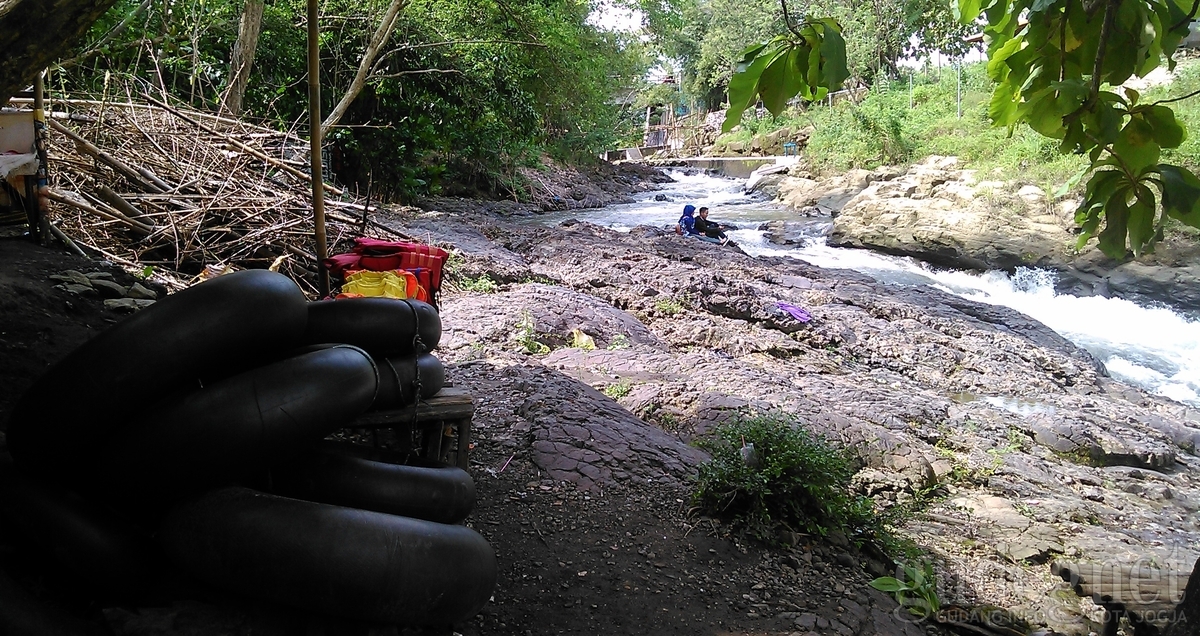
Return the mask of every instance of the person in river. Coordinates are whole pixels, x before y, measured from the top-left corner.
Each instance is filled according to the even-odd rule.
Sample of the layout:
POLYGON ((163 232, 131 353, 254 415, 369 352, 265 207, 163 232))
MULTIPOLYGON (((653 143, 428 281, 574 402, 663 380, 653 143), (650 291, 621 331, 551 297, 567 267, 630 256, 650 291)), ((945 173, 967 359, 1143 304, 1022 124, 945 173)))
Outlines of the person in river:
POLYGON ((694 228, 701 234, 709 238, 718 240, 722 246, 729 242, 729 239, 720 223, 708 220, 709 209, 706 207, 701 207, 698 212, 698 216, 694 221, 694 228))

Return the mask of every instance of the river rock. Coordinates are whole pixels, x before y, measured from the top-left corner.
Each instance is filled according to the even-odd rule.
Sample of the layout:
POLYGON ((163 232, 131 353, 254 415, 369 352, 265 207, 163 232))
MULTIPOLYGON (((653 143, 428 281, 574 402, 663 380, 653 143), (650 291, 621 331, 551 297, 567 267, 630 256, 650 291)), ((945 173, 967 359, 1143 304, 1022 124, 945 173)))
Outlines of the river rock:
POLYGON ((99 278, 93 278, 91 281, 91 286, 100 293, 101 297, 106 298, 120 298, 125 296, 126 292, 126 288, 110 280, 99 278))
POLYGON ((155 300, 158 298, 158 294, 154 291, 136 282, 129 287, 125 294, 130 298, 141 300, 155 300))

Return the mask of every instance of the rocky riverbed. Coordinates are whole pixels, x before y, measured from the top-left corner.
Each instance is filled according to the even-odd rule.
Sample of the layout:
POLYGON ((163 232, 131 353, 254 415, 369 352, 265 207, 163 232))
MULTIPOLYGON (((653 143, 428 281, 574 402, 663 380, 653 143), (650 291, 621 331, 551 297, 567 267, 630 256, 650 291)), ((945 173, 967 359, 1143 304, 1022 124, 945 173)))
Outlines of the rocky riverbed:
MULTIPOLYGON (((459 365, 451 374, 485 401, 485 414, 477 423, 484 483, 501 478, 500 463, 517 462, 540 477, 539 486, 599 499, 648 487, 665 489, 664 508, 683 507, 688 479, 705 456, 687 443, 743 409, 788 411, 816 430, 855 448, 865 464, 856 484, 884 507, 921 497, 925 503, 904 529, 938 563, 944 602, 998 605, 1064 633, 1082 634, 1096 628, 1097 611, 1049 573, 1054 559, 1152 563, 1187 573, 1198 555, 1200 413, 1112 381, 1094 359, 1044 326, 1012 310, 967 301, 929 288, 889 288, 855 272, 819 269, 797 260, 746 256, 645 227, 623 234, 580 221, 549 228, 507 224, 489 213, 433 213, 385 222, 459 248, 459 280, 485 275, 502 284, 492 292, 454 292, 444 298, 445 356, 459 365), (804 307, 813 319, 803 324, 780 309, 779 302, 804 307), (588 336, 596 348, 573 347, 576 332, 588 336)), ((871 595, 864 583, 886 565, 834 545, 821 548, 849 567, 836 578, 852 594, 871 595)), ((701 521, 657 510, 694 533, 722 535, 701 521)), ((795 598, 795 588, 766 586, 772 599, 795 598)), ((783 615, 787 606, 768 603, 751 613, 783 615)), ((791 566, 802 577, 807 565, 791 566)))

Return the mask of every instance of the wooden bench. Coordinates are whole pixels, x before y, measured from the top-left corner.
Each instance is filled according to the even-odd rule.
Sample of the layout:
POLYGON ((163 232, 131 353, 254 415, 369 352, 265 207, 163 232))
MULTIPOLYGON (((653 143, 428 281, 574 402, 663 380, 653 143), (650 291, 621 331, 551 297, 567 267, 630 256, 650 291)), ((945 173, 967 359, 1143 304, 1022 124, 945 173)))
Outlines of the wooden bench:
POLYGON ((405 439, 410 439, 414 430, 422 433, 421 446, 424 456, 445 461, 452 450, 455 454, 455 464, 466 471, 469 465, 470 429, 474 411, 473 397, 463 389, 455 387, 446 387, 433 397, 418 402, 415 406, 383 411, 371 411, 360 416, 350 423, 346 428, 372 429, 394 429, 405 439), (449 427, 454 429, 457 439, 456 447, 451 450, 446 432, 449 427))
POLYGON ((1052 564, 1051 571, 1070 584, 1079 596, 1087 598, 1106 609, 1103 636, 1116 636, 1120 617, 1124 615, 1132 627, 1135 636, 1156 635, 1175 620, 1177 607, 1183 596, 1191 570, 1173 566, 1156 567, 1146 561, 1133 564, 1101 564, 1058 561, 1052 564))

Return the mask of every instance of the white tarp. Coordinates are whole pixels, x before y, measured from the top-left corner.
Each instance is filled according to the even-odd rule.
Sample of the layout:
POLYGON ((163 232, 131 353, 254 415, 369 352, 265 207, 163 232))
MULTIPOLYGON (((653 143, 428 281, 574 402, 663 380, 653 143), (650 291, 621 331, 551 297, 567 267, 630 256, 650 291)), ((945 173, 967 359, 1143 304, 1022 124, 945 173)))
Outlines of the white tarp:
POLYGON ((19 175, 36 175, 38 167, 38 158, 36 153, 13 154, 0 154, 0 178, 8 178, 19 175))

